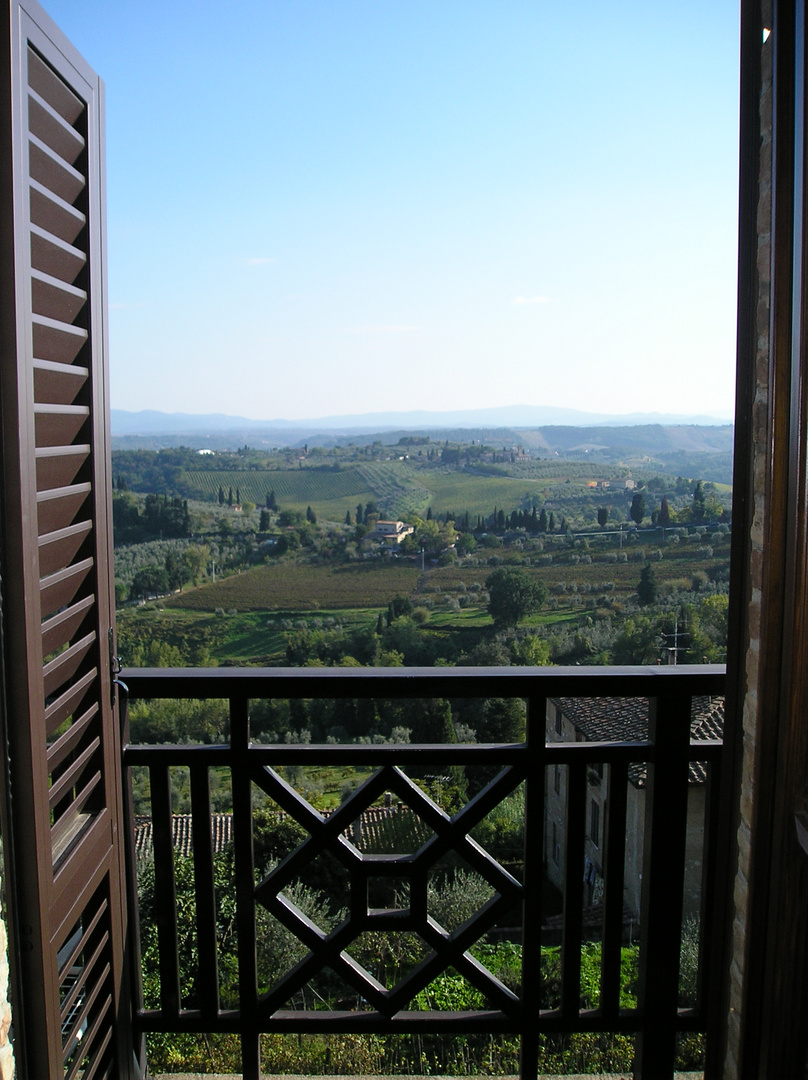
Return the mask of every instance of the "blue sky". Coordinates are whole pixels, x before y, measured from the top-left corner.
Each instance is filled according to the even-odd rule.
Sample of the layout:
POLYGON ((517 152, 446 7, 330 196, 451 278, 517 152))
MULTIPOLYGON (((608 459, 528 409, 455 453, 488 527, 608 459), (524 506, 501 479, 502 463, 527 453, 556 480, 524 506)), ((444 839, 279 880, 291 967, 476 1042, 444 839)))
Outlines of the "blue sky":
POLYGON ((44 7, 106 82, 110 343, 113 407, 295 419, 381 410, 467 408, 524 403, 618 413, 648 411, 732 414, 736 244, 738 15, 736 2, 548 0, 234 0, 230 2, 45 0, 44 7))

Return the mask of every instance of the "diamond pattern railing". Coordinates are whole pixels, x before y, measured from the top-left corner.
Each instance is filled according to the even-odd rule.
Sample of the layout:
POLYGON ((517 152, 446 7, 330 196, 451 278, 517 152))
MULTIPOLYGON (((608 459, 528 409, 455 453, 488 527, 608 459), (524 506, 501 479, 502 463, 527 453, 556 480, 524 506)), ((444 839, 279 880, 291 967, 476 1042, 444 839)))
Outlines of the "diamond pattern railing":
POLYGON ((523 898, 523 886, 467 834, 472 828, 525 778, 515 767, 506 769, 452 819, 397 767, 382 766, 328 819, 313 810, 284 779, 266 766, 253 777, 263 790, 310 832, 310 838, 256 887, 255 899, 294 933, 309 949, 308 957, 259 1000, 259 1014, 266 1022, 315 974, 328 965, 388 1020, 398 1014, 437 976, 452 966, 505 1014, 516 1017, 520 1008, 519 999, 467 952, 471 945, 480 940, 502 914, 523 898), (387 791, 395 794, 433 830, 433 836, 414 854, 362 854, 345 835, 345 828, 387 791), (496 893, 474 917, 450 934, 427 913, 427 894, 430 868, 450 850, 456 852, 489 883, 496 893), (283 896, 283 889, 291 884, 302 867, 323 851, 331 852, 348 871, 350 883, 350 905, 347 918, 331 933, 326 934, 283 896), (417 933, 431 950, 430 955, 392 989, 386 988, 345 952, 362 933, 372 930, 417 933), (368 906, 369 879, 382 876, 408 879, 410 900, 408 908, 374 909, 368 906))
POLYGON ((717 1019, 710 1007, 716 970, 710 951, 718 940, 716 861, 722 743, 691 740, 691 699, 723 692, 722 668, 658 669, 229 669, 125 671, 132 698, 229 698, 231 727, 230 744, 213 746, 124 746, 124 768, 149 767, 159 950, 159 1007, 138 1010, 139 1031, 233 1032, 241 1036, 243 1077, 259 1080, 261 1033, 513 1033, 521 1038, 521 1075, 536 1076, 541 1034, 586 1031, 635 1033, 635 1076, 672 1076, 678 1035, 687 1031, 705 1032, 709 1055, 717 1019), (527 701, 526 742, 500 745, 266 745, 250 743, 249 699, 361 698, 397 699, 514 697, 527 701), (211 825, 210 769, 227 767, 232 781, 238 976, 238 1007, 221 1006, 219 968, 211 825), (560 1006, 541 999, 542 893, 547 858, 545 775, 558 764, 567 770, 560 1006), (678 1008, 678 972, 688 825, 688 780, 693 762, 705 763, 707 793, 701 895, 700 997, 696 1008, 678 1008), (548 742, 544 731, 548 697, 646 697, 651 702, 648 738, 619 742, 548 742), (588 822, 588 786, 594 764, 605 770, 602 962, 599 1008, 581 1008, 581 954, 585 889, 582 875, 588 822), (192 1008, 184 998, 179 961, 170 772, 178 767, 190 771, 198 989, 192 1008), (645 767, 640 981, 637 1009, 620 1009, 620 969, 627 848, 627 795, 636 763, 645 767), (458 926, 444 926, 429 912, 429 878, 448 857, 485 881, 487 898, 458 926), (525 792, 525 846, 520 878, 502 865, 472 835, 476 827, 521 785, 525 792), (295 850, 256 881, 253 846, 253 792, 259 791, 307 834, 295 850), (362 850, 355 824, 389 792, 421 825, 415 850, 381 853, 362 850), (320 814, 281 773, 289 766, 371 769, 369 777, 332 814, 320 814), (322 859, 330 860, 348 882, 345 913, 334 926, 322 925, 294 903, 294 884, 322 859), (505 916, 521 909, 522 978, 518 990, 503 984, 472 951, 505 916), (454 814, 447 814, 409 774, 483 765, 497 774, 454 814), (420 943, 420 954, 391 985, 360 960, 367 935, 408 936, 420 943), (302 946, 302 955, 268 985, 262 985, 257 958, 265 917, 278 921, 302 946), (448 970, 458 974, 485 999, 485 1008, 460 1011, 419 1008, 426 987, 448 970), (336 979, 354 995, 349 1006, 321 1000, 300 1009, 301 990, 322 978, 336 979), (396 898, 388 908, 375 905, 381 881, 396 898))

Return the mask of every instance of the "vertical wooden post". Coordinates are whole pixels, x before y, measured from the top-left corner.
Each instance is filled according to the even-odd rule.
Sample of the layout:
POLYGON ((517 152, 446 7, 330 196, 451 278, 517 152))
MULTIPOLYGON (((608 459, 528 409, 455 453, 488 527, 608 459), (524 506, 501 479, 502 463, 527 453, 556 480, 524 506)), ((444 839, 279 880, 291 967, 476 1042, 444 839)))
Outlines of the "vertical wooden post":
POLYGON ((541 971, 541 950, 542 900, 544 869, 544 802, 545 775, 544 756, 546 699, 544 694, 529 697, 527 704, 527 766, 524 847, 524 897, 522 975, 522 1027, 520 1045, 520 1077, 524 1080, 535 1080, 538 1074, 539 1030, 541 971))
POLYGON ((654 759, 647 771, 641 914, 643 948, 640 952, 639 1006, 645 1015, 642 1033, 638 1038, 635 1060, 635 1077, 639 1080, 669 1080, 673 1073, 676 1048, 676 1028, 686 844, 691 697, 671 694, 649 702, 649 739, 654 743, 654 759))
POLYGON ((260 1039, 257 1016, 257 970, 255 926, 254 867, 252 817, 252 787, 249 758, 249 700, 243 696, 230 699, 231 776, 232 784, 237 910, 240 1008, 242 1019, 242 1067, 244 1080, 260 1080, 260 1039))

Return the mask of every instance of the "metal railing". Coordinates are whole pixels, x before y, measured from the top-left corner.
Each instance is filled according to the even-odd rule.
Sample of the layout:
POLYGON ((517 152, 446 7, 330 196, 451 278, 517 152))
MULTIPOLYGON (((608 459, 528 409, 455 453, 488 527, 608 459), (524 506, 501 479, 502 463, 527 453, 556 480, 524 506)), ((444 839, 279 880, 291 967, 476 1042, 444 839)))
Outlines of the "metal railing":
POLYGON ((222 669, 128 669, 121 674, 131 698, 228 699, 231 737, 227 745, 131 745, 124 722, 124 769, 149 768, 159 959, 159 1006, 137 1010, 139 1032, 231 1032, 240 1035, 244 1080, 259 1080, 261 1033, 361 1032, 368 1033, 510 1033, 521 1038, 521 1076, 537 1076, 540 1038, 547 1033, 614 1032, 635 1033, 635 1076, 672 1076, 678 1035, 693 1030, 714 1038, 717 1020, 709 1008, 716 971, 709 954, 718 926, 715 873, 722 743, 690 739, 693 697, 723 695, 724 669, 716 666, 658 668, 222 669), (250 701, 261 699, 523 699, 527 706, 525 743, 497 745, 263 745, 250 742, 250 701), (236 904, 238 981, 237 1008, 224 1008, 220 1000, 209 771, 224 767, 231 776, 236 904), (541 990, 542 902, 546 852, 546 776, 555 765, 566 769, 566 814, 563 841, 564 902, 561 923, 560 1001, 548 1009, 541 990), (183 1006, 178 949, 170 773, 177 766, 190 771, 199 996, 191 1009, 183 1006), (546 739, 547 699, 552 698, 648 698, 648 737, 633 741, 559 742, 546 739), (601 983, 597 1009, 581 1008, 581 951, 584 923, 587 788, 595 765, 604 769, 601 983), (687 854, 689 774, 693 762, 700 762, 707 777, 700 893, 699 996, 695 1008, 679 1009, 679 966, 687 854), (620 972, 628 850, 627 801, 641 766, 644 810, 637 1008, 620 1008, 620 972), (454 853, 487 883, 491 897, 472 918, 449 932, 430 916, 426 899, 429 872, 446 853, 454 853), (367 854, 351 841, 350 823, 390 791, 427 825, 431 836, 413 853, 367 854), (347 916, 328 933, 298 910, 283 892, 306 865, 328 851, 350 879, 347 916), (376 980, 347 951, 360 934, 370 931, 418 933, 428 954, 391 989, 376 980), (258 789, 309 834, 304 843, 260 882, 255 882, 252 791, 258 789), (522 784, 525 792, 524 860, 520 876, 505 868, 470 835, 480 821, 522 784), (333 814, 321 815, 282 777, 280 766, 345 767, 372 769, 370 777, 333 814), (492 975, 471 951, 506 911, 521 908, 521 986, 515 992, 492 975), (497 765, 497 775, 451 817, 430 799, 407 771, 497 765), (273 985, 259 987, 257 911, 263 907, 303 943, 307 955, 273 985), (485 997, 486 1008, 464 1011, 412 1009, 415 996, 446 968, 453 968, 485 997), (323 969, 333 971, 355 991, 362 1008, 288 1008, 295 991, 323 969), (408 907, 368 908, 368 881, 392 876, 409 881, 408 907))

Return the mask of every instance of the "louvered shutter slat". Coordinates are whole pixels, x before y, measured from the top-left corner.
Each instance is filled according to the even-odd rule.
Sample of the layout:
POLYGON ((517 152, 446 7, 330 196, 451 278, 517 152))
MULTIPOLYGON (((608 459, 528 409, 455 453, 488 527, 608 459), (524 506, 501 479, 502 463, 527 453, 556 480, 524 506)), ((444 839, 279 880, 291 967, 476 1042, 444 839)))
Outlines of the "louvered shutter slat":
POLYGON ((72 645, 57 657, 45 665, 43 669, 43 682, 46 698, 50 697, 66 685, 70 684, 74 676, 87 658, 96 640, 96 633, 91 633, 72 645))
POLYGON ((42 654, 44 663, 51 654, 64 647, 78 632, 80 627, 93 607, 93 596, 85 596, 75 604, 62 610, 42 623, 42 654))
POLYGON ((72 446, 41 447, 36 451, 37 488, 43 492, 47 490, 71 485, 90 456, 90 447, 86 443, 72 446))
POLYGON ((50 771, 54 770, 63 763, 68 756, 72 755, 83 738, 86 728, 97 714, 98 710, 97 704, 93 704, 88 710, 72 723, 69 729, 48 746, 48 764, 50 771))
MULTIPOLYGON (((96 906, 90 918, 85 921, 79 934, 75 935, 75 942, 63 951, 63 955, 60 959, 59 978, 63 980, 71 968, 79 967, 79 960, 83 952, 88 949, 88 945, 94 938, 95 932, 101 920, 108 910, 108 903, 104 901, 96 906)), ((102 934, 105 933, 101 927, 102 934)))
POLYGON ((29 87, 29 132, 34 135, 69 165, 74 165, 85 147, 85 142, 79 132, 64 120, 50 104, 29 87))
POLYGON ((86 224, 86 218, 83 213, 32 178, 29 182, 30 213, 32 223, 40 227, 44 232, 49 233, 68 243, 72 244, 86 224))
POLYGON ((54 233, 49 232, 39 226, 32 224, 30 232, 31 258, 32 267, 72 284, 84 268, 86 263, 86 254, 81 249, 62 239, 54 233))
POLYGON ((58 322, 70 324, 75 320, 86 304, 87 296, 85 291, 40 271, 32 270, 32 307, 35 314, 44 316, 58 322))
POLYGON ((62 488, 52 489, 40 493, 38 500, 38 512, 37 517, 40 534, 45 535, 70 526, 83 512, 91 491, 91 485, 87 483, 77 483, 62 488))
POLYGON ((74 126, 82 117, 86 109, 86 104, 48 64, 34 50, 29 48, 27 59, 28 66, 27 75, 28 89, 34 91, 50 104, 66 122, 74 126))
POLYGON ((69 766, 52 785, 49 792, 49 799, 51 806, 55 807, 78 781, 90 761, 100 746, 100 739, 96 738, 85 747, 81 754, 72 761, 69 766))
POLYGON ((83 191, 85 180, 83 175, 37 136, 30 134, 29 139, 29 148, 31 177, 53 192, 67 202, 74 202, 83 191))
POLYGON ((95 670, 90 670, 62 695, 46 707, 44 713, 46 732, 50 738, 71 715, 80 711, 81 704, 91 688, 96 676, 95 670))
POLYGON ((88 333, 83 327, 73 325, 42 315, 34 314, 32 319, 34 356, 40 359, 70 364, 75 360, 88 341, 88 333))
POLYGON ((55 406, 50 404, 36 407, 35 422, 37 445, 38 449, 65 447, 81 436, 90 414, 86 406, 55 406))
POLYGON ((44 579, 56 572, 65 565, 69 565, 75 559, 81 548, 90 537, 92 530, 92 521, 83 521, 51 534, 40 537, 39 542, 39 551, 40 571, 44 579))
POLYGON ((108 940, 108 934, 103 934, 95 950, 88 961, 82 965, 81 974, 76 980, 71 991, 67 994, 61 1009, 63 1025, 69 1017, 86 984, 88 978, 91 974, 93 969, 102 957, 103 950, 108 940))
POLYGON ((76 403, 88 379, 89 373, 87 368, 78 364, 63 365, 58 362, 34 359, 34 387, 36 400, 41 403, 66 404, 76 403))
POLYGON ((47 616, 72 603, 85 585, 89 576, 94 567, 94 562, 93 558, 88 558, 41 579, 40 583, 41 607, 43 616, 47 616))

